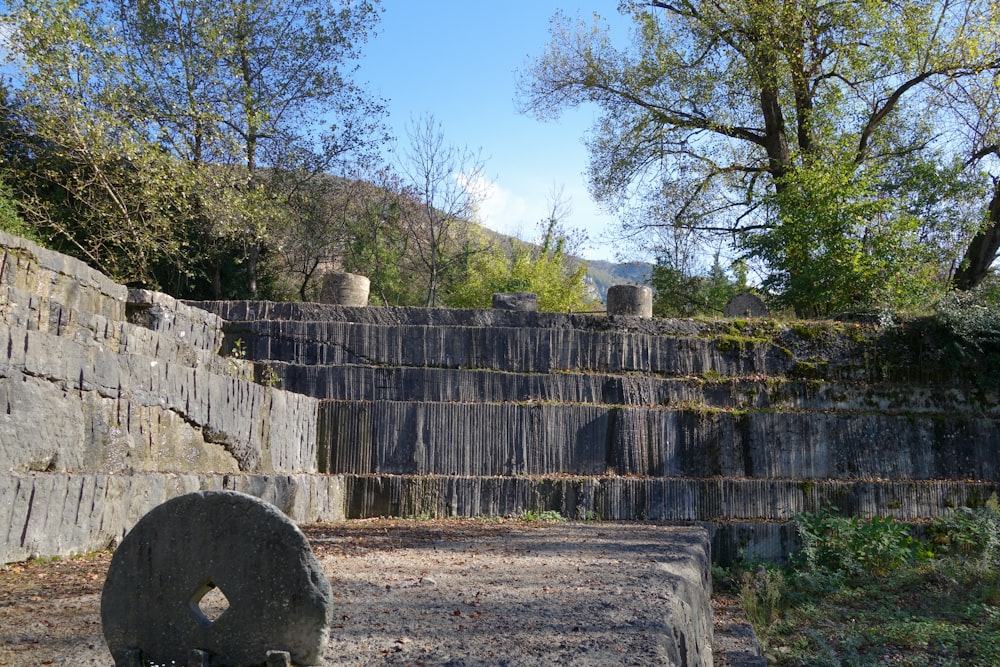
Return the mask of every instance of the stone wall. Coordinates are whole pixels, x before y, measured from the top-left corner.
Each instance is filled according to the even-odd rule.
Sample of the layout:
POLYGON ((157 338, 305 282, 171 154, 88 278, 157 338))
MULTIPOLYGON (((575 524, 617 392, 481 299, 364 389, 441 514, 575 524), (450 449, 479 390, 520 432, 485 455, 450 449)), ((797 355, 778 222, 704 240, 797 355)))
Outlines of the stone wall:
MULTIPOLYGON (((186 491, 196 479, 213 489, 216 474, 302 474, 316 471, 316 399, 253 382, 253 362, 218 355, 224 336, 221 318, 158 293, 125 289, 80 262, 0 232, 0 503, 8 521, 0 523, 0 557, 4 562, 32 554, 61 555, 105 545, 128 528, 128 521, 108 521, 107 497, 92 505, 85 492, 60 485, 67 474, 80 485, 116 489, 113 501, 143 512, 161 495, 151 477, 132 477, 138 473, 163 473, 165 480, 184 475, 186 491), (29 494, 24 479, 34 480, 29 494), (65 518, 78 517, 78 526, 65 518)), ((338 517, 340 504, 328 508, 338 517)), ((136 518, 122 509, 127 520, 136 518)))
POLYGON ((908 415, 873 413, 706 409, 536 402, 475 403, 408 401, 327 401, 320 406, 319 461, 321 472, 367 474, 492 476, 497 475, 607 475, 655 477, 738 477, 804 479, 967 479, 1000 481, 1000 422, 966 415, 908 415))
POLYGON ((230 474, 163 472, 139 472, 127 474, 51 472, 37 473, 12 473, 0 477, 0 543, 4 546, 3 557, 6 562, 41 556, 66 555, 106 549, 117 545, 132 526, 150 510, 167 500, 193 491, 206 490, 235 490, 259 497, 275 505, 297 523, 344 520, 341 479, 305 474, 230 474))
POLYGON ((274 498, 299 521, 385 515, 464 516, 554 510, 579 519, 684 521, 711 525, 717 557, 724 560, 740 551, 782 558, 794 542, 790 521, 794 514, 832 504, 848 512, 921 520, 981 501, 1000 488, 1000 401, 993 389, 926 359, 922 341, 908 349, 874 326, 787 324, 758 320, 705 322, 491 310, 350 307, 270 302, 179 302, 163 294, 123 288, 81 263, 0 233, 0 555, 5 560, 94 549, 116 542, 143 512, 173 495, 196 489, 235 488, 274 498))
POLYGON ((929 355, 927 341, 873 326, 740 320, 709 322, 548 314, 534 312, 397 308, 362 309, 306 304, 225 302, 197 304, 227 319, 227 337, 239 340, 249 356, 266 363, 285 388, 319 398, 318 470, 346 476, 347 516, 513 514, 525 510, 554 510, 575 518, 706 522, 714 528, 716 556, 723 560, 741 552, 782 559, 794 543, 793 516, 831 504, 849 513, 892 515, 907 520, 924 520, 985 499, 1000 488, 1000 404, 995 390, 967 374, 952 372, 940 355, 929 355))

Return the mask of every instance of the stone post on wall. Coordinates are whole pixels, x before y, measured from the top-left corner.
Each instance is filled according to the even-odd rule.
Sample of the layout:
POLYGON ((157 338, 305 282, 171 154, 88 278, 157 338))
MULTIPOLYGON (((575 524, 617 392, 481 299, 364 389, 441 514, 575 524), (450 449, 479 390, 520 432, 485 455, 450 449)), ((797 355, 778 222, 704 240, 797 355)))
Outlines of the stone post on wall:
POLYGON ((350 273, 331 272, 324 274, 320 292, 320 302, 330 304, 346 306, 367 306, 370 292, 370 280, 366 277, 350 273))
POLYGON ((607 311, 609 316, 631 316, 643 318, 652 318, 652 290, 649 286, 633 285, 616 285, 609 287, 607 295, 607 311))
POLYGON ((496 309, 513 311, 534 312, 538 311, 537 297, 536 293, 520 292, 513 293, 494 293, 492 296, 492 307, 496 309))

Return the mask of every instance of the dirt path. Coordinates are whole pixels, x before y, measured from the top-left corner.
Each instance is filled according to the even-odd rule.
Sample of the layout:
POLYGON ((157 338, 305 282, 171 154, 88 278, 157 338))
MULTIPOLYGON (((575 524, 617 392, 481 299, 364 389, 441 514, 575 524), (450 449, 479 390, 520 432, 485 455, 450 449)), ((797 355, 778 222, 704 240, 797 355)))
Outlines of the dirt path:
MULTIPOLYGON (((335 597, 334 622, 325 665, 519 665, 662 665, 662 639, 668 630, 657 613, 667 592, 641 540, 633 543, 612 532, 589 535, 587 547, 535 534, 553 524, 467 520, 427 521, 375 520, 305 527, 305 531, 333 586, 335 597)), ((113 666, 99 627, 100 592, 111 555, 106 553, 59 561, 12 564, 0 572, 0 665, 23 667, 42 665, 113 666)), ((750 650, 747 639, 728 629, 742 620, 731 599, 716 596, 716 665, 738 665, 740 652, 750 650)))

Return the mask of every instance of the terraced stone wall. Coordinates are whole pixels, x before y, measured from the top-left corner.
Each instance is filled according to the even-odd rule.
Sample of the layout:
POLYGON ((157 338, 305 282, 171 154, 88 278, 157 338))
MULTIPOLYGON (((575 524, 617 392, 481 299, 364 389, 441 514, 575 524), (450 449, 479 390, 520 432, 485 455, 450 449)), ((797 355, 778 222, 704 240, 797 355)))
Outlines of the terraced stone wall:
POLYGON ((346 476, 347 516, 512 514, 525 510, 557 510, 569 517, 705 522, 714 528, 716 555, 724 560, 746 550, 768 558, 784 558, 794 541, 789 519, 829 504, 851 513, 892 515, 907 520, 925 519, 983 499, 1000 488, 1000 406, 995 385, 954 369, 924 341, 904 330, 835 323, 780 323, 756 320, 702 322, 476 310, 368 309, 302 304, 226 302, 198 304, 224 318, 229 344, 236 342, 287 389, 319 398, 317 464, 319 471, 346 476))
POLYGON ((831 504, 848 512, 921 520, 982 501, 1000 488, 1000 380, 953 364, 918 333, 843 324, 736 320, 705 322, 485 310, 347 307, 259 302, 180 303, 166 295, 125 289, 78 262, 0 233, 0 554, 6 562, 34 555, 60 555, 114 544, 143 512, 174 495, 198 488, 235 488, 268 497, 298 521, 374 516, 504 515, 552 509, 574 519, 685 521, 711 526, 717 560, 744 554, 783 558, 795 540, 789 521, 798 513, 831 504))

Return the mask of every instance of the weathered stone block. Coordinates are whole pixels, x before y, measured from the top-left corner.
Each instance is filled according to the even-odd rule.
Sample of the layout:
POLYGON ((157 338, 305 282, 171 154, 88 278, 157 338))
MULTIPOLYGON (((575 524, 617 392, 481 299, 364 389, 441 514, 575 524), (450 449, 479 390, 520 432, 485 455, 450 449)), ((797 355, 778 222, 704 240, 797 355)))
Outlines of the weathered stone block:
POLYGON ((249 495, 227 491, 190 493, 162 504, 143 517, 126 536, 112 558, 102 595, 101 612, 104 635, 117 665, 125 664, 130 650, 140 649, 143 659, 156 664, 187 663, 193 651, 204 651, 216 665, 261 665, 268 661, 268 651, 287 651, 296 664, 317 665, 323 657, 333 608, 330 585, 303 534, 278 509, 249 495), (216 586, 224 595, 229 607, 213 620, 198 606, 205 594, 216 586))
POLYGON ((321 287, 320 301, 324 303, 352 307, 363 307, 368 305, 370 289, 370 281, 367 277, 349 273, 331 272, 324 275, 321 287))
POLYGON ((159 472, 120 474, 52 473, 0 473, 0 564, 40 556, 65 556, 106 549, 119 543, 136 522, 157 505, 177 496, 196 491, 230 490, 243 492, 265 500, 297 523, 344 520, 343 478, 326 475, 264 475, 169 473, 159 472))
POLYGON ((492 308, 511 311, 534 312, 538 310, 538 303, 536 293, 520 292, 515 293, 494 293, 492 296, 492 308))
POLYGON ((769 310, 761 298, 756 295, 748 293, 739 293, 730 298, 724 308, 724 316, 728 318, 748 317, 757 318, 765 318, 770 315, 769 310))

